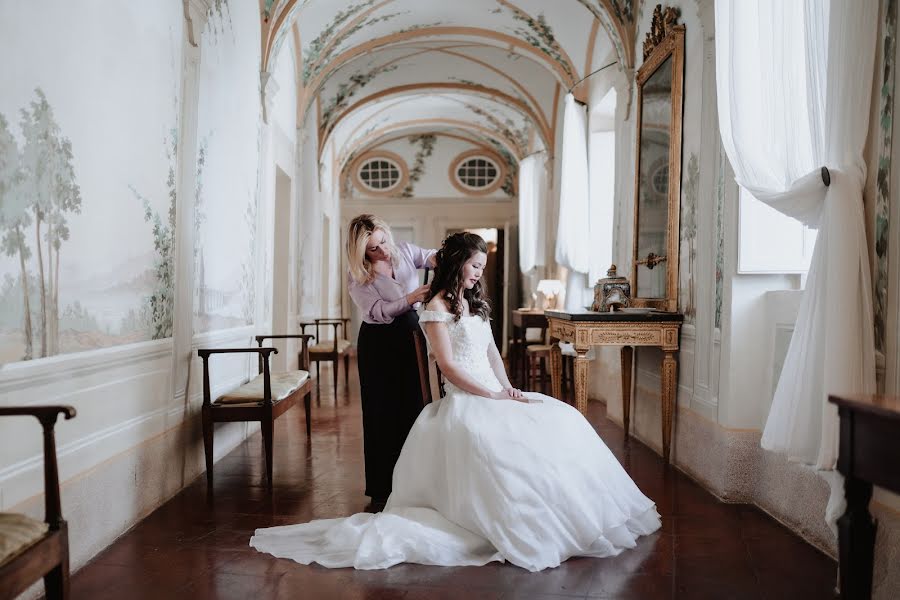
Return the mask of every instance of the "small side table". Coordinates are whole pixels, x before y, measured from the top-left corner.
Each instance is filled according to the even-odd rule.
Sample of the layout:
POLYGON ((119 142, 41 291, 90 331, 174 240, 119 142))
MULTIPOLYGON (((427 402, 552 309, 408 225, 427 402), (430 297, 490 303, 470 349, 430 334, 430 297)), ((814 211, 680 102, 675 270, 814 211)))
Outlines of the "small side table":
POLYGON ((679 313, 653 312, 642 314, 619 312, 582 312, 546 311, 550 325, 550 342, 553 347, 551 365, 552 370, 553 396, 559 398, 561 394, 561 350, 556 342, 561 341, 572 343, 577 354, 574 361, 575 407, 584 415, 587 410, 588 362, 587 354, 591 346, 621 346, 622 389, 622 404, 625 435, 629 436, 633 361, 634 347, 657 347, 662 350, 663 358, 660 365, 662 428, 662 454, 664 461, 669 462, 672 429, 677 393, 677 358, 679 347, 679 335, 684 316, 679 313))
POLYGON ((828 400, 838 406, 840 421, 840 442, 837 469, 845 478, 846 511, 838 520, 841 599, 870 599, 872 588, 872 573, 876 526, 868 509, 874 484, 900 493, 900 445, 896 442, 900 434, 900 397, 876 395, 831 395, 828 400))

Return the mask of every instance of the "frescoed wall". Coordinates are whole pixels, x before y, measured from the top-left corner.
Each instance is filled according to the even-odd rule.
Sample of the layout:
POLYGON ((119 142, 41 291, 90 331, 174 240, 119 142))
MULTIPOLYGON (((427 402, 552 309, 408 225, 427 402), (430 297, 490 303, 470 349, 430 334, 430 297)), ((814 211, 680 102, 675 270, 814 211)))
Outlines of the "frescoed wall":
POLYGON ((202 33, 198 119, 199 161, 194 213, 194 332, 198 333, 252 324, 255 306, 259 152, 260 90, 257 11, 252 2, 227 2, 212 15, 202 33))
POLYGON ((168 337, 172 331, 174 224, 180 70, 181 5, 153 6, 136 3, 40 3, 4 3, 0 8, 0 34, 4 47, 17 48, 16 59, 0 63, 0 187, 0 364, 168 337), (101 36, 108 42, 100 46, 80 42, 101 36))

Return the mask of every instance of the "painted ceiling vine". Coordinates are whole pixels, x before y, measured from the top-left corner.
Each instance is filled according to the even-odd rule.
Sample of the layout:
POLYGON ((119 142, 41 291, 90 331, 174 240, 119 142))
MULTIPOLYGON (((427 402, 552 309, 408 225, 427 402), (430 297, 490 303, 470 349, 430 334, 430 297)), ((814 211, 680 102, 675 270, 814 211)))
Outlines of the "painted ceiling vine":
POLYGON ((436 136, 433 134, 421 134, 419 135, 410 136, 409 140, 410 144, 419 146, 416 152, 412 168, 410 169, 408 182, 401 193, 401 197, 409 198, 414 196, 414 189, 415 185, 425 173, 425 160, 432 155, 436 141, 436 136))

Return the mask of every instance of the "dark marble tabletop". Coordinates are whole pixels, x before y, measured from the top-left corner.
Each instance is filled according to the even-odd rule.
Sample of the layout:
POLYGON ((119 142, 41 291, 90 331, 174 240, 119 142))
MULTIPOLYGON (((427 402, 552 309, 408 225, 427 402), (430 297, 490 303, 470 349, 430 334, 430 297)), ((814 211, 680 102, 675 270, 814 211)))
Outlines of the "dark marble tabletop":
POLYGON ((549 318, 556 318, 576 322, 683 322, 684 314, 652 310, 648 312, 632 312, 628 311, 604 312, 584 311, 572 312, 552 310, 545 310, 544 315, 549 318))

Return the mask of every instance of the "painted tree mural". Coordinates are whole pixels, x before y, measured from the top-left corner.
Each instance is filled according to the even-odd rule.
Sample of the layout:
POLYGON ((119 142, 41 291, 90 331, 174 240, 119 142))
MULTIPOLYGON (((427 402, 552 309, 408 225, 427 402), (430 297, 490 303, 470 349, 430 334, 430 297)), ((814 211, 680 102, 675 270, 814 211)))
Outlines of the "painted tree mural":
POLYGON ((177 156, 177 139, 176 128, 170 132, 166 153, 169 163, 168 177, 166 182, 169 204, 168 213, 165 220, 152 208, 150 200, 142 195, 132 187, 132 192, 143 204, 145 221, 152 224, 155 255, 153 268, 155 284, 150 296, 146 297, 144 310, 150 325, 152 339, 164 339, 173 335, 175 268, 174 254, 175 250, 176 204, 175 171, 177 156))
POLYGON ((0 220, 3 232, 2 249, 7 256, 18 257, 21 273, 20 287, 23 298, 23 331, 25 346, 23 359, 51 356, 59 353, 59 279, 62 245, 70 236, 67 215, 80 212, 82 201, 74 170, 72 144, 62 133, 44 92, 37 87, 34 100, 20 112, 20 127, 24 141, 20 152, 5 117, 0 116, 0 193, 2 197, 0 220), (33 253, 37 263, 37 286, 39 293, 38 332, 34 331, 31 302, 30 275, 26 267, 33 253), (35 332, 40 342, 36 352, 34 346, 35 332), (29 246, 29 237, 34 245, 29 246))
POLYGON ((691 153, 687 166, 683 192, 680 236, 682 245, 682 251, 686 254, 687 274, 680 283, 683 287, 681 302, 683 303, 682 310, 685 315, 685 322, 692 323, 696 316, 695 284, 694 277, 694 265, 696 257, 696 247, 697 229, 696 208, 698 199, 699 177, 699 165, 696 153, 691 153))
MULTIPOLYGON (((31 224, 31 218, 23 191, 24 177, 21 166, 21 156, 16 141, 8 127, 8 122, 4 116, 0 114, 0 231, 4 232, 0 243, 0 247, 7 256, 18 257, 21 271, 21 292, 23 299, 23 329, 25 345, 23 360, 30 360, 33 356, 33 333, 32 329, 29 284, 29 276, 26 264, 31 256, 31 251, 27 244, 25 232, 31 224)), ((11 289, 15 286, 14 282, 8 281, 5 287, 11 289)))

